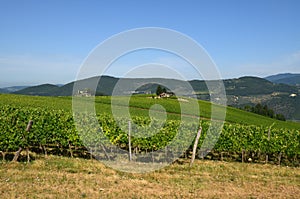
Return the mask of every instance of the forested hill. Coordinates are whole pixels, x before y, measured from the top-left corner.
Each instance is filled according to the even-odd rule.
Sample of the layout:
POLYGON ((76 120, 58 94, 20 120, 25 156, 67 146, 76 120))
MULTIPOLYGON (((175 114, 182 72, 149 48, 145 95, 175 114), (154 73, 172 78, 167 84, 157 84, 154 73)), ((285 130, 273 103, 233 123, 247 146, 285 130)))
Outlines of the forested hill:
MULTIPOLYGON (((300 120, 300 88, 297 86, 272 82, 263 78, 253 77, 247 77, 223 80, 226 91, 228 105, 241 108, 247 105, 254 106, 259 103, 266 105, 277 113, 282 114, 289 120, 300 120)), ((107 76, 100 77, 96 77, 80 80, 78 90, 92 90, 93 86, 97 85, 96 93, 92 93, 90 94, 103 95, 112 95, 114 89, 118 81, 122 81, 122 85, 128 90, 122 90, 122 94, 126 95, 134 93, 155 93, 158 84, 165 85, 169 85, 168 89, 175 93, 188 90, 186 82, 180 80, 155 78, 146 79, 140 78, 131 78, 123 79, 107 76)), ((15 94, 49 96, 71 96, 73 92, 74 81, 62 86, 47 84, 26 88, 13 93, 15 94)), ((210 101, 210 96, 205 81, 201 80, 192 80, 188 82, 192 87, 194 91, 193 93, 186 92, 185 95, 187 96, 196 94, 199 99, 210 101)), ((283 75, 277 78, 282 79, 283 75)), ((275 81, 276 77, 273 77, 273 81, 275 81)))
MULTIPOLYGON (((111 95, 115 86, 120 79, 123 82, 121 83, 128 84, 128 91, 124 90, 124 94, 127 94, 135 88, 138 87, 138 89, 134 89, 143 92, 150 92, 155 93, 155 90, 158 84, 158 82, 162 84, 172 85, 174 87, 169 89, 176 92, 176 90, 181 89, 186 87, 186 82, 179 80, 170 79, 152 78, 151 79, 135 78, 122 79, 108 76, 104 76, 100 77, 94 77, 82 80, 79 80, 81 88, 82 89, 92 88, 93 86, 98 84, 97 89, 97 93, 105 95, 111 95)), ((230 79, 224 80, 224 84, 226 89, 226 93, 230 95, 245 96, 255 95, 270 94, 277 92, 298 93, 299 89, 295 86, 284 84, 279 84, 273 83, 265 79, 256 77, 240 77, 242 78, 230 79)), ((59 87, 59 86, 49 84, 45 84, 27 88, 14 92, 14 94, 34 95, 47 96, 71 96, 73 91, 74 81, 65 85, 59 87)), ((195 92, 204 94, 208 92, 205 81, 201 80, 193 80, 189 82, 195 92)))
POLYGON ((300 88, 300 74, 282 73, 284 74, 279 74, 266 77, 265 79, 266 79, 274 83, 281 83, 286 84, 299 86, 300 88))

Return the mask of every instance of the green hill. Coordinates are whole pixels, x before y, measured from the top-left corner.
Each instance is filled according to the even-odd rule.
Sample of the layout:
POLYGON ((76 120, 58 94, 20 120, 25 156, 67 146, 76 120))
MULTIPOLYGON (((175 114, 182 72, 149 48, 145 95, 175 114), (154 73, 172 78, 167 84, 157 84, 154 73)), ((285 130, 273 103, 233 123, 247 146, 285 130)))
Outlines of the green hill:
MULTIPOLYGON (((210 101, 210 94, 205 83, 214 83, 214 81, 206 82, 202 80, 194 80, 187 82, 173 79, 151 78, 118 78, 107 76, 103 76, 101 77, 94 77, 77 81, 76 84, 76 88, 74 87, 75 83, 73 82, 67 84, 60 87, 47 84, 28 88, 15 92, 15 94, 50 96, 71 96, 74 90, 75 93, 82 90, 92 90, 96 85, 96 95, 106 95, 110 96, 114 91, 117 91, 117 95, 128 95, 134 93, 155 93, 156 89, 159 84, 165 87, 176 94, 183 95, 189 97, 196 95, 198 99, 210 101), (119 88, 115 85, 122 85, 122 88, 119 88)), ((258 103, 260 103, 267 106, 275 111, 275 113, 282 114, 289 120, 300 120, 300 110, 299 105, 300 101, 300 89, 296 86, 284 84, 277 84, 261 78, 255 77, 242 77, 240 78, 223 80, 227 97, 227 104, 239 108, 248 105, 253 106, 258 103), (298 96, 292 98, 289 96, 292 94, 296 94, 298 96)))
POLYGON ((293 86, 281 84, 275 84, 267 80, 261 78, 253 77, 243 77, 237 79, 225 80, 224 82, 226 89, 226 93, 229 95, 236 95, 245 96, 258 95, 271 94, 274 92, 282 92, 293 93, 298 92, 297 88, 293 86))
POLYGON ((16 94, 31 95, 46 96, 51 96, 61 88, 55 85, 49 84, 43 84, 41 85, 29 87, 15 92, 13 93, 16 94))
MULTIPOLYGON (((30 96, 7 94, 0 94, 0 105, 12 105, 26 107, 40 107, 49 109, 54 110, 59 110, 61 109, 72 112, 72 97, 52 97, 34 96, 30 96)), ((235 123, 268 127, 274 124, 274 127, 279 128, 296 129, 300 129, 300 123, 291 122, 287 121, 282 121, 276 120, 266 117, 255 114, 231 107, 227 107, 226 117, 226 121, 230 123, 235 123)), ((149 116, 149 108, 153 105, 158 103, 165 107, 168 113, 169 119, 180 119, 180 109, 178 101, 175 99, 153 99, 146 96, 141 96, 137 95, 131 97, 130 104, 130 114, 138 116, 149 116)), ((98 96, 95 100, 95 106, 98 113, 111 113, 111 96, 98 96)), ((206 101, 199 100, 200 116, 202 119, 206 120, 210 118, 211 107, 211 103, 206 101)), ((119 97, 118 106, 127 106, 126 102, 123 97, 119 97)))
MULTIPOLYGON (((128 92, 137 90, 142 91, 154 91, 158 84, 164 85, 168 85, 170 87, 168 89, 175 92, 179 92, 184 90, 188 90, 187 86, 187 82, 179 80, 172 79, 154 78, 118 78, 107 76, 102 76, 100 77, 94 77, 77 81, 78 90, 88 88, 92 88, 96 85, 97 87, 96 92, 101 93, 105 95, 111 95, 117 83, 121 81, 123 86, 128 90, 123 90, 123 94, 128 94, 128 92)), ((294 86, 281 84, 275 84, 267 80, 261 78, 255 77, 240 77, 242 78, 223 80, 226 91, 228 95, 239 95, 244 96, 255 95, 270 94, 274 92, 279 92, 298 93, 298 88, 294 86)), ((73 91, 74 82, 72 82, 60 87, 52 85, 46 84, 38 86, 31 87, 15 92, 15 94, 40 95, 49 96, 71 96, 73 91)), ((202 93, 208 93, 206 82, 202 80, 193 80, 188 82, 192 87, 195 92, 202 93)), ((208 82, 214 82, 212 81, 207 81, 208 82)), ((186 93, 189 95, 190 93, 186 93)))
POLYGON ((300 86, 300 74, 295 74, 287 73, 283 73, 285 74, 280 74, 269 76, 264 79, 266 79, 274 83, 280 84, 279 83, 292 85, 296 85, 300 86))
POLYGON ((12 93, 26 88, 30 86, 12 86, 8 87, 0 88, 0 93, 12 93))

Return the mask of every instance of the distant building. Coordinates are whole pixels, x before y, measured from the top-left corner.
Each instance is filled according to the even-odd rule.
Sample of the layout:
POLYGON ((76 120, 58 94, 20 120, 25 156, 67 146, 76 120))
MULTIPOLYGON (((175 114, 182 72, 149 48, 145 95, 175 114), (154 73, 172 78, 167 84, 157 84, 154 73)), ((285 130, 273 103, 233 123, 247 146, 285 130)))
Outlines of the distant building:
POLYGON ((151 91, 130 91, 130 94, 134 95, 137 94, 151 94, 151 91))
POLYGON ((237 96, 233 96, 233 101, 234 103, 238 103, 239 101, 239 97, 237 96))
POLYGON ((175 95, 173 92, 165 92, 163 93, 162 93, 158 96, 161 98, 168 98, 175 95))
POLYGON ((88 97, 92 96, 92 94, 90 90, 91 89, 85 89, 83 90, 79 90, 77 91, 77 95, 75 96, 88 97))
POLYGON ((274 92, 270 95, 273 97, 279 96, 281 94, 278 92, 274 92))

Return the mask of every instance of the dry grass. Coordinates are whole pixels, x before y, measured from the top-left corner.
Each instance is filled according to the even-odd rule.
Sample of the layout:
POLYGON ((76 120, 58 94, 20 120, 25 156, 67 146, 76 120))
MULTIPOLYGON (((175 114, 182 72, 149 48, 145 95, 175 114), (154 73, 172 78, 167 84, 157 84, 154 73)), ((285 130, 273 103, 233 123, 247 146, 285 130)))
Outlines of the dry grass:
POLYGON ((113 170, 94 160, 74 159, 51 156, 46 159, 41 158, 29 164, 21 163, 0 163, 0 198, 298 198, 300 195, 300 168, 281 167, 273 165, 267 165, 204 161, 197 160, 192 168, 189 167, 188 162, 184 161, 183 164, 174 164, 155 172, 144 174, 135 174, 125 173, 113 170))

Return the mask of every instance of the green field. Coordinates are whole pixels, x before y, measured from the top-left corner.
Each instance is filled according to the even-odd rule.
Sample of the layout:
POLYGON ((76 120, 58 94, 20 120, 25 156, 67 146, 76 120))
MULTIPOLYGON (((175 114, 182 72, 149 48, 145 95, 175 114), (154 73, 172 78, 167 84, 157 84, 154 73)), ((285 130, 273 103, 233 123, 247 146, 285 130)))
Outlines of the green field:
MULTIPOLYGON (((16 105, 24 107, 38 107, 53 110, 62 110, 70 112, 72 111, 72 97, 50 97, 32 96, 16 95, 0 94, 0 105, 16 105)), ((272 124, 274 128, 280 128, 293 129, 300 130, 300 123, 285 121, 274 120, 274 119, 262 116, 231 107, 226 107, 226 117, 225 121, 230 123, 234 123, 259 126, 270 127, 272 124)), ((138 116, 149 117, 149 109, 152 105, 157 104, 161 104, 166 110, 168 114, 168 118, 176 120, 180 118, 180 111, 179 102, 175 99, 152 99, 151 97, 143 96, 133 96, 130 100, 130 112, 132 116, 138 116)), ((95 105, 97 113, 106 113, 111 114, 111 96, 100 96, 95 98, 95 105)), ((210 119, 211 109, 211 103, 204 101, 199 101, 199 108, 200 112, 198 116, 205 120, 210 119)), ((123 106, 128 106, 124 100, 123 101, 121 96, 117 101, 116 105, 123 106)), ((193 107, 190 107, 190 112, 187 113, 193 112, 193 107)), ((220 107, 219 110, 224 110, 224 107, 220 107)))

